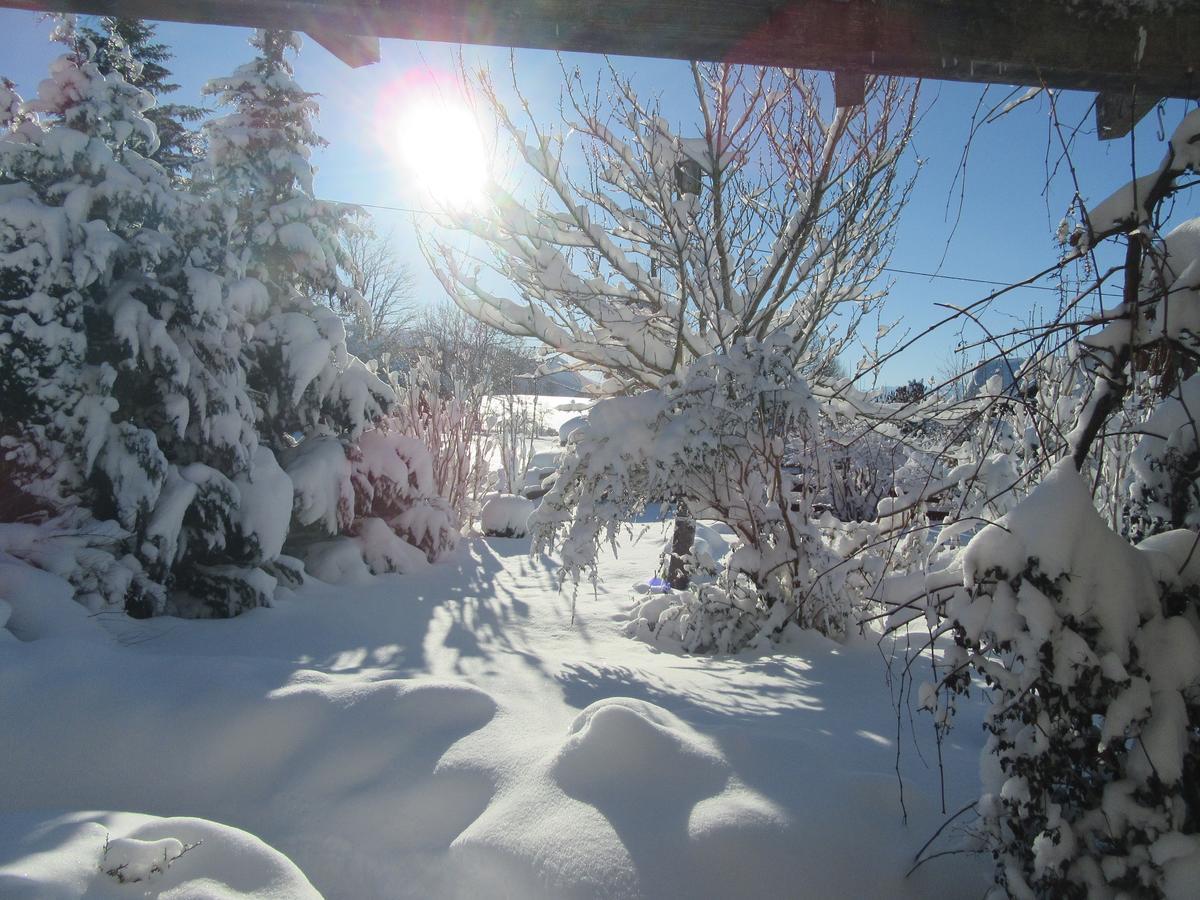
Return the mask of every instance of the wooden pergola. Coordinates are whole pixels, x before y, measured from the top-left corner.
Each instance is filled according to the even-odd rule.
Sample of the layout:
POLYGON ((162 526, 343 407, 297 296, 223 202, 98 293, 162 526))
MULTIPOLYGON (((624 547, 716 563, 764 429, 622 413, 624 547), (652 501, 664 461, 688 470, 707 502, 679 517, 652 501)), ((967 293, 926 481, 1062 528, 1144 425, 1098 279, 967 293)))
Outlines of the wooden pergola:
POLYGON ((287 28, 305 32, 354 67, 379 60, 379 37, 773 65, 837 72, 839 103, 852 105, 860 94, 864 73, 1081 90, 1098 93, 1097 114, 1101 137, 1120 137, 1161 98, 1200 98, 1200 2, 1196 0, 887 0, 0 0, 0 6, 198 23, 287 28))

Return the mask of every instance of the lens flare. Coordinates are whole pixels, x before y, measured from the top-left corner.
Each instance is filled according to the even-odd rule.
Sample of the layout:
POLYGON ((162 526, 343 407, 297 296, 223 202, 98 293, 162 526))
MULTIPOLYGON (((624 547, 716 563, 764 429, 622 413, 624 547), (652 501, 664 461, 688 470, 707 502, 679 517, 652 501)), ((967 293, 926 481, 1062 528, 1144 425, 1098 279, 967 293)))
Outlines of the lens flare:
POLYGON ((489 158, 479 126, 471 110, 457 98, 428 91, 405 97, 397 106, 393 135, 398 157, 407 175, 433 204, 452 209, 466 209, 480 205, 484 198, 489 177, 489 158))

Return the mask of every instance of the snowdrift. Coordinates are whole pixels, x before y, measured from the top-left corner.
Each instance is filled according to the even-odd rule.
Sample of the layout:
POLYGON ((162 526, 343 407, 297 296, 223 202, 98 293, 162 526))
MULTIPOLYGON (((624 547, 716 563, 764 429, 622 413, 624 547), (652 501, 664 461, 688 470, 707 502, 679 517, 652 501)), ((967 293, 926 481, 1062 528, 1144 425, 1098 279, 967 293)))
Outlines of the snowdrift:
MULTIPOLYGON (((7 627, 0 629, 0 720, 20 727, 0 729, 0 895, 7 897, 147 896, 393 898, 477 897, 572 898, 766 896, 977 897, 986 887, 990 861, 965 854, 936 860, 904 879, 913 856, 941 821, 937 772, 923 763, 904 724, 901 760, 909 824, 903 822, 895 774, 897 722, 873 644, 838 644, 809 635, 784 654, 698 659, 666 653, 624 636, 633 585, 653 570, 666 536, 660 531, 621 542, 619 558, 605 562, 597 594, 572 605, 547 561, 527 556, 528 542, 471 540, 450 561, 406 575, 367 576, 353 591, 313 581, 231 621, 86 615, 57 576, 9 565, 0 575, 7 627), (101 868, 106 834, 112 861, 154 878, 123 885, 101 868), (175 860, 161 872, 150 871, 162 856, 175 860)), ((947 808, 961 807, 977 789, 978 709, 963 707, 961 725, 945 748, 947 808)), ((951 827, 947 847, 965 846, 951 827)), ((935 756, 921 731, 924 760, 935 756)))

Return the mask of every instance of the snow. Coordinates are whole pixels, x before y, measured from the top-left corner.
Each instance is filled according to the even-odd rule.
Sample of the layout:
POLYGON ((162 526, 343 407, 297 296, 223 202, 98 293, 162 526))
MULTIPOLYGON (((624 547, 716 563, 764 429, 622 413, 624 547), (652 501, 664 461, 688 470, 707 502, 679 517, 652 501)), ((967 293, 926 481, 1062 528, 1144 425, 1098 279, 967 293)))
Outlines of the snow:
POLYGON ((367 517, 356 524, 357 533, 355 541, 361 549, 363 558, 373 575, 390 572, 409 573, 423 570, 430 565, 425 553, 402 538, 383 520, 375 517, 367 517))
POLYGON ((558 431, 560 444, 565 446, 570 440, 573 433, 586 424, 586 416, 574 416, 566 421, 560 426, 558 431))
POLYGON ((242 534, 253 540, 259 549, 260 558, 273 559, 281 553, 290 526, 294 487, 292 480, 279 465, 268 448, 260 446, 255 449, 250 473, 239 475, 234 481, 240 494, 241 501, 237 514, 242 534))
MULTIPOLYGON (((92 637, 96 633, 87 609, 75 601, 73 589, 66 581, 0 552, 0 598, 4 598, 7 609, 7 631, 21 640, 31 640, 37 637, 92 637)), ((18 526, 0 526, 5 531, 18 526)))
MULTIPOLYGON (((904 877, 915 853, 940 823, 937 770, 922 763, 934 753, 928 728, 901 729, 908 824, 903 824, 895 776, 897 719, 886 688, 884 662, 871 639, 836 643, 802 632, 776 653, 712 658, 669 654, 625 636, 634 585, 655 571, 668 534, 653 524, 619 540, 619 556, 603 558, 597 587, 573 606, 546 558, 528 556, 528 540, 467 539, 449 560, 404 576, 360 574, 353 592, 312 579, 294 591, 279 589, 273 604, 224 621, 86 615, 57 576, 37 571, 22 581, 6 568, 0 586, 17 640, 0 641, 0 719, 22 727, 0 730, 0 893, 8 897, 11 872, 24 872, 20 896, 308 896, 307 882, 329 898, 512 896, 521 898, 785 896, 976 897, 987 888, 991 859, 967 854, 939 858, 904 877), (106 832, 122 856, 141 863, 203 839, 145 885, 119 885, 97 867, 106 832), (37 619, 29 612, 44 605, 60 612, 37 619)), ((948 809, 956 810, 976 794, 982 707, 962 704, 959 728, 943 747, 948 809)), ((964 847, 952 826, 938 847, 964 847)), ((365 569, 359 547, 346 554, 365 569)))
POLYGON ((284 455, 283 461, 286 472, 294 487, 294 517, 301 526, 318 523, 329 533, 333 533, 352 518, 354 499, 354 493, 351 479, 352 469, 341 441, 333 437, 311 437, 284 455))
POLYGON ((535 508, 535 503, 521 496, 509 495, 494 495, 485 502, 481 513, 480 526, 485 534, 501 537, 525 537, 528 532, 528 520, 535 508))
MULTIPOLYGON (((1169 179, 1188 170, 1195 171, 1200 167, 1200 148, 1195 141, 1200 130, 1200 111, 1192 110, 1177 126, 1169 142, 1168 153, 1155 171, 1130 181, 1088 211, 1087 220, 1090 228, 1097 233, 1109 232, 1115 228, 1130 227, 1133 223, 1144 224, 1149 221, 1154 188, 1163 179, 1169 179)), ((1095 236, 1085 236, 1081 242, 1084 247, 1088 246, 1095 236)))
POLYGON ((363 553, 363 546, 353 538, 345 537, 336 537, 329 540, 313 543, 307 549, 304 560, 305 569, 313 578, 335 585, 353 585, 370 583, 371 569, 363 553))
MULTIPOLYGON (((943 687, 970 664, 995 696, 986 726, 992 734, 982 766, 985 796, 979 804, 984 827, 1010 888, 1035 885, 1037 895, 1059 895, 1070 885, 1092 897, 1125 876, 1167 891, 1165 870, 1147 864, 1146 847, 1158 841, 1185 838, 1183 781, 1192 742, 1188 706, 1200 683, 1200 638, 1190 617, 1173 610, 1172 590, 1194 594, 1196 584, 1186 551, 1188 532, 1166 532, 1135 548, 1108 527, 1094 507, 1089 484, 1067 458, 1054 465, 1032 492, 999 521, 988 525, 973 538, 962 556, 964 591, 946 604, 957 643, 943 661, 943 687), (1045 787, 1066 779, 1100 787, 1072 797, 1045 787), (1101 859, 1093 847, 1106 846, 1101 859)), ((922 702, 941 716, 945 709, 931 691, 923 691, 922 702)), ((1188 855, 1178 865, 1189 868, 1196 859, 1188 855)))
POLYGON ((9 900, 63 900, 80 897, 117 900, 135 895, 173 900, 238 900, 249 897, 284 900, 302 900, 321 896, 291 861, 252 835, 233 827, 197 818, 166 818, 125 812, 89 811, 63 814, 0 813, 0 894, 9 900))
MULTIPOLYGON (((993 566, 1008 572, 1022 572, 1027 557, 1037 558, 1041 572, 1052 579, 1068 574, 1072 588, 1066 600, 1070 613, 1077 617, 1094 616, 1104 630, 1104 640, 1127 647, 1141 616, 1149 615, 1145 607, 1157 593, 1134 548, 1108 528, 1094 510, 1088 487, 1076 473, 1068 459, 1057 464, 1038 488, 1000 523, 988 525, 969 543, 963 558, 964 584, 972 588, 993 566)), ((1044 597, 1038 598, 1032 584, 1025 581, 1017 607, 1037 640, 1038 619, 1045 621, 1044 633, 1058 617, 1044 597)))

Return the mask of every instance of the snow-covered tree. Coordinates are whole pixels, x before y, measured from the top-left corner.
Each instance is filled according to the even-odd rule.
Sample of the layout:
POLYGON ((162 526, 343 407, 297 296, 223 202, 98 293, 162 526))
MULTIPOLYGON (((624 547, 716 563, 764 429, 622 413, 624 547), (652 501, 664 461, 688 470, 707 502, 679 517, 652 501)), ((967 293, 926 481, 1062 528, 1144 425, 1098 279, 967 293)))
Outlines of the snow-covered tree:
POLYGON ((333 433, 354 437, 383 413, 393 396, 387 385, 347 350, 345 326, 328 302, 352 305, 362 300, 343 279, 346 261, 340 240, 345 229, 353 227, 351 210, 314 197, 311 150, 324 144, 312 126, 318 108, 313 95, 297 86, 287 54, 300 48, 299 37, 286 31, 257 31, 250 41, 259 55, 229 76, 207 83, 205 92, 233 111, 205 125, 210 154, 196 173, 225 224, 223 272, 248 300, 248 321, 255 331, 250 350, 250 388, 256 399, 258 423, 264 441, 274 449, 286 449, 300 436, 333 433))
POLYGON ((133 614, 148 615, 166 610, 169 590, 178 610, 227 614, 265 601, 275 583, 260 567, 278 554, 287 526, 271 520, 257 491, 282 474, 255 438, 253 413, 236 353, 240 324, 205 253, 218 229, 201 204, 174 188, 166 171, 145 156, 157 147, 154 127, 142 114, 153 99, 114 71, 101 74, 66 17, 56 33, 71 51, 57 59, 28 109, 41 117, 0 140, 0 238, 3 242, 4 361, 0 363, 6 463, 28 475, 24 487, 82 523, 81 516, 114 525, 87 529, 106 536, 103 550, 90 554, 70 575, 86 603, 120 605, 133 614))
POLYGON ((543 128, 522 98, 523 117, 510 111, 488 72, 476 73, 471 84, 541 191, 535 205, 495 184, 484 211, 446 211, 452 226, 480 240, 492 255, 474 261, 432 235, 426 237, 426 250, 451 298, 474 316, 513 335, 532 338, 611 377, 613 389, 654 388, 701 356, 730 349, 738 340, 788 334, 804 374, 821 377, 854 341, 859 324, 876 309, 897 216, 911 184, 901 162, 914 122, 916 91, 895 79, 870 79, 864 105, 834 110, 828 83, 808 72, 696 63, 691 66, 696 104, 689 124, 672 126, 657 101, 641 98, 629 81, 610 71, 606 93, 589 94, 579 73, 566 71, 563 130, 543 128), (512 287, 506 291, 481 268, 487 266, 512 287))
POLYGON ((1012 897, 1185 897, 1193 893, 1200 860, 1200 580, 1197 570, 1200 381, 1186 377, 1199 359, 1200 222, 1187 220, 1163 236, 1157 232, 1162 203, 1179 189, 1182 174, 1200 170, 1200 113, 1191 112, 1171 136, 1163 163, 1091 209, 1073 241, 1080 254, 1111 238, 1125 241, 1118 306, 1069 324, 1086 333, 1066 358, 1054 352, 1023 367, 1037 390, 995 391, 990 434, 1010 470, 1008 490, 991 490, 993 497, 1020 498, 1019 482, 1041 482, 1003 516, 977 533, 955 563, 923 578, 929 599, 926 614, 933 636, 952 634, 954 647, 939 661, 922 700, 947 727, 955 695, 970 689, 972 672, 987 684, 991 697, 983 797, 978 806, 984 836, 995 857, 998 890, 1012 897))
POLYGON ((315 198, 311 150, 324 144, 313 128, 317 102, 295 82, 287 54, 299 49, 299 37, 287 31, 257 31, 250 41, 258 56, 227 77, 211 81, 204 90, 233 111, 206 125, 210 156, 196 173, 223 222, 223 273, 231 283, 230 296, 244 300, 250 339, 244 356, 260 439, 277 453, 294 487, 292 542, 312 566, 332 578, 355 570, 347 561, 358 553, 357 567, 375 570, 404 569, 416 555, 431 560, 453 546, 459 521, 439 493, 431 459, 414 434, 375 427, 396 402, 396 390, 370 366, 349 353, 341 310, 361 310, 365 299, 344 276, 356 268, 346 249, 347 234, 357 227, 352 209, 315 198))
POLYGON ((790 626, 817 629, 832 636, 842 636, 852 623, 856 597, 864 592, 859 564, 844 565, 811 517, 812 510, 794 494, 787 464, 789 440, 816 427, 818 406, 797 370, 794 345, 779 333, 761 343, 749 338, 735 343, 730 350, 700 357, 663 388, 600 401, 589 413, 587 423, 573 433, 555 483, 532 518, 536 547, 560 550, 565 573, 577 580, 583 574, 594 575, 599 549, 651 503, 673 504, 682 492, 698 517, 719 519, 731 528, 738 541, 716 583, 693 586, 646 625, 689 651, 734 652, 756 642, 772 640, 790 626))
POLYGON ((77 29, 76 36, 80 52, 91 53, 92 60, 102 74, 117 72, 130 84, 150 93, 157 102, 143 113, 155 127, 159 142, 158 147, 150 157, 161 164, 176 181, 187 181, 192 168, 203 155, 203 144, 198 132, 188 124, 200 122, 206 114, 202 108, 188 104, 161 102, 165 96, 177 92, 179 85, 169 81, 171 74, 166 65, 174 57, 169 47, 154 38, 157 26, 139 19, 129 19, 106 16, 101 18, 99 30, 85 25, 77 29))
MULTIPOLYGON (((533 203, 497 184, 485 209, 445 212, 450 224, 480 241, 490 254, 473 259, 429 235, 425 249, 447 292, 464 310, 513 336, 533 339, 606 377, 607 391, 658 390, 657 403, 674 405, 675 378, 697 366, 766 346, 788 349, 760 362, 772 370, 785 358, 822 398, 834 394, 838 358, 857 338, 859 326, 879 307, 881 275, 888 259, 896 219, 912 184, 901 163, 914 125, 916 91, 895 79, 871 79, 863 106, 835 109, 824 77, 798 71, 694 63, 691 68, 696 104, 691 125, 672 126, 657 101, 640 98, 630 82, 609 69, 606 92, 589 93, 579 72, 566 72, 562 130, 543 128, 518 93, 524 116, 511 112, 487 71, 472 76, 472 87, 540 191, 533 203)), ((655 489, 679 514, 670 580, 682 587, 681 558, 687 554, 692 525, 688 511, 706 504, 685 490, 685 472, 663 463, 681 479, 673 490, 655 489)), ((716 455, 692 458, 709 484, 730 476, 716 455)), ((752 543, 773 542, 729 512, 728 524, 752 543)), ((695 429, 716 427, 697 406, 695 429)), ((755 455, 747 467, 771 466, 773 457, 755 455)), ((742 384, 743 399, 758 407, 753 387, 742 384)), ((582 455, 593 443, 578 445, 581 470, 591 465, 582 455)), ((806 552, 789 540, 797 567, 806 552)), ((765 502, 789 505, 782 492, 765 502)), ((769 590, 758 599, 775 610, 769 590)), ((750 519, 773 515, 764 507, 750 519)), ((628 500, 613 498, 612 512, 628 500)))

